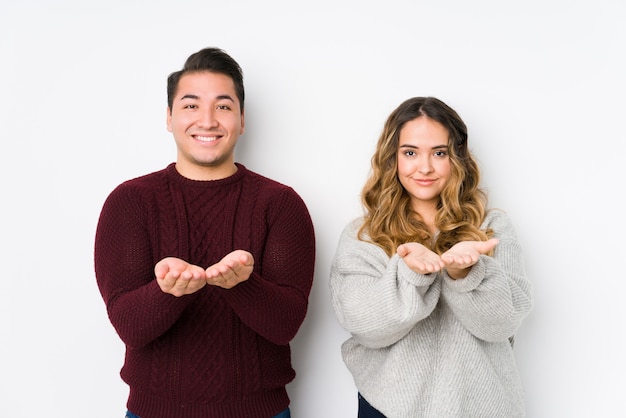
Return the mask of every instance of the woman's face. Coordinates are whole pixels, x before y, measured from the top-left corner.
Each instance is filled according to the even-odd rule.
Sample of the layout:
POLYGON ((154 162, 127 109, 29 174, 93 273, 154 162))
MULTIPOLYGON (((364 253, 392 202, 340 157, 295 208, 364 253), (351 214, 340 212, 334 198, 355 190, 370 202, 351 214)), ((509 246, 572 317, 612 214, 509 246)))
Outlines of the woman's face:
POLYGON ((418 212, 435 210, 441 193, 450 179, 451 169, 448 142, 449 133, 443 125, 427 117, 421 116, 405 124, 400 132, 397 157, 398 169, 398 177, 401 183, 410 196, 413 209, 418 212))

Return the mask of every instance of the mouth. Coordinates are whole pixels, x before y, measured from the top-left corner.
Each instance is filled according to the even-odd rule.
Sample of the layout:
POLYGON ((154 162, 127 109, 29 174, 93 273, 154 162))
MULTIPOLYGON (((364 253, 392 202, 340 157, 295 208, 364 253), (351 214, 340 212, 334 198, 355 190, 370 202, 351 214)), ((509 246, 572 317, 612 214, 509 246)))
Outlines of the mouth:
POLYGON ((196 140, 200 142, 208 143, 216 141, 220 138, 222 137, 217 135, 210 136, 196 135, 192 135, 192 137, 196 140))
POLYGON ((437 181, 434 179, 415 179, 414 181, 418 184, 423 186, 427 186, 431 185, 437 181))

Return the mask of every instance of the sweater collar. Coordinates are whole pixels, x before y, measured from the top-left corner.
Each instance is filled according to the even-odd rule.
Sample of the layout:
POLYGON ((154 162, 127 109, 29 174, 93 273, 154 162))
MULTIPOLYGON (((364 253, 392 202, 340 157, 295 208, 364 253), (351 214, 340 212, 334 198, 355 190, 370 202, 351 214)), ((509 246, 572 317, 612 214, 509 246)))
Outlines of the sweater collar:
POLYGON ((214 180, 192 180, 181 175, 176 169, 176 163, 173 162, 168 165, 165 171, 172 182, 185 186, 206 187, 218 187, 235 183, 240 181, 247 175, 248 171, 244 165, 236 162, 237 170, 233 175, 222 179, 214 180))

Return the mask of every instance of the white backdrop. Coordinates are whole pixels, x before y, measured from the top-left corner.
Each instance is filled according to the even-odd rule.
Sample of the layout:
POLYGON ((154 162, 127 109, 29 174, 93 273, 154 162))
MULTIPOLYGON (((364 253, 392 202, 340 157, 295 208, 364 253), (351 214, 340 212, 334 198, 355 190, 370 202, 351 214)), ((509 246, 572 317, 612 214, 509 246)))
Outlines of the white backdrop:
POLYGON ((246 87, 246 134, 241 138, 238 160, 253 170, 293 186, 309 205, 318 236, 316 274, 307 319, 292 345, 297 378, 289 387, 294 418, 356 417, 356 389, 340 358, 340 344, 348 337, 335 320, 329 301, 328 272, 340 232, 346 222, 360 213, 359 193, 369 169, 369 160, 386 116, 404 99, 420 95, 435 95, 456 109, 470 128, 470 146, 480 162, 492 205, 507 209, 517 228, 525 251, 528 272, 535 285, 536 306, 517 336, 516 354, 526 390, 529 417, 624 417, 626 281, 623 265, 625 226, 621 204, 624 187, 626 6, 621 0, 438 1, 307 1, 142 1, 0 0, 0 120, 1 178, 0 255, 0 417, 61 417, 122 418, 128 389, 118 376, 124 349, 109 322, 93 274, 93 235, 103 199, 120 181, 163 168, 175 158, 175 146, 165 126, 167 74, 180 68, 188 55, 206 46, 222 47, 243 65, 246 87))

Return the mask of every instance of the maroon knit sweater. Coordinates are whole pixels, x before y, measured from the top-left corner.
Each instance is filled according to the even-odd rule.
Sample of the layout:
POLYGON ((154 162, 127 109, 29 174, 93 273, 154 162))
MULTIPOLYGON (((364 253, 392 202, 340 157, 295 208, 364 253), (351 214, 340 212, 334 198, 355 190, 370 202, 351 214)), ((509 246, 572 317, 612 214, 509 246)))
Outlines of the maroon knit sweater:
POLYGON ((112 323, 126 347, 126 358, 120 374, 130 388, 127 408, 143 418, 269 418, 287 408, 290 402, 284 386, 296 376, 291 364, 289 343, 296 334, 306 314, 314 270, 315 242, 312 222, 305 204, 293 189, 252 172, 238 163, 238 171, 229 178, 213 181, 194 181, 182 177, 171 163, 166 169, 122 183, 108 197, 101 212, 95 239, 95 269, 97 282, 112 323), (254 270, 250 278, 229 290, 209 285, 191 295, 177 297, 161 292, 154 275, 154 265, 164 257, 173 256, 207 268, 235 249, 248 250, 254 257, 254 270))

